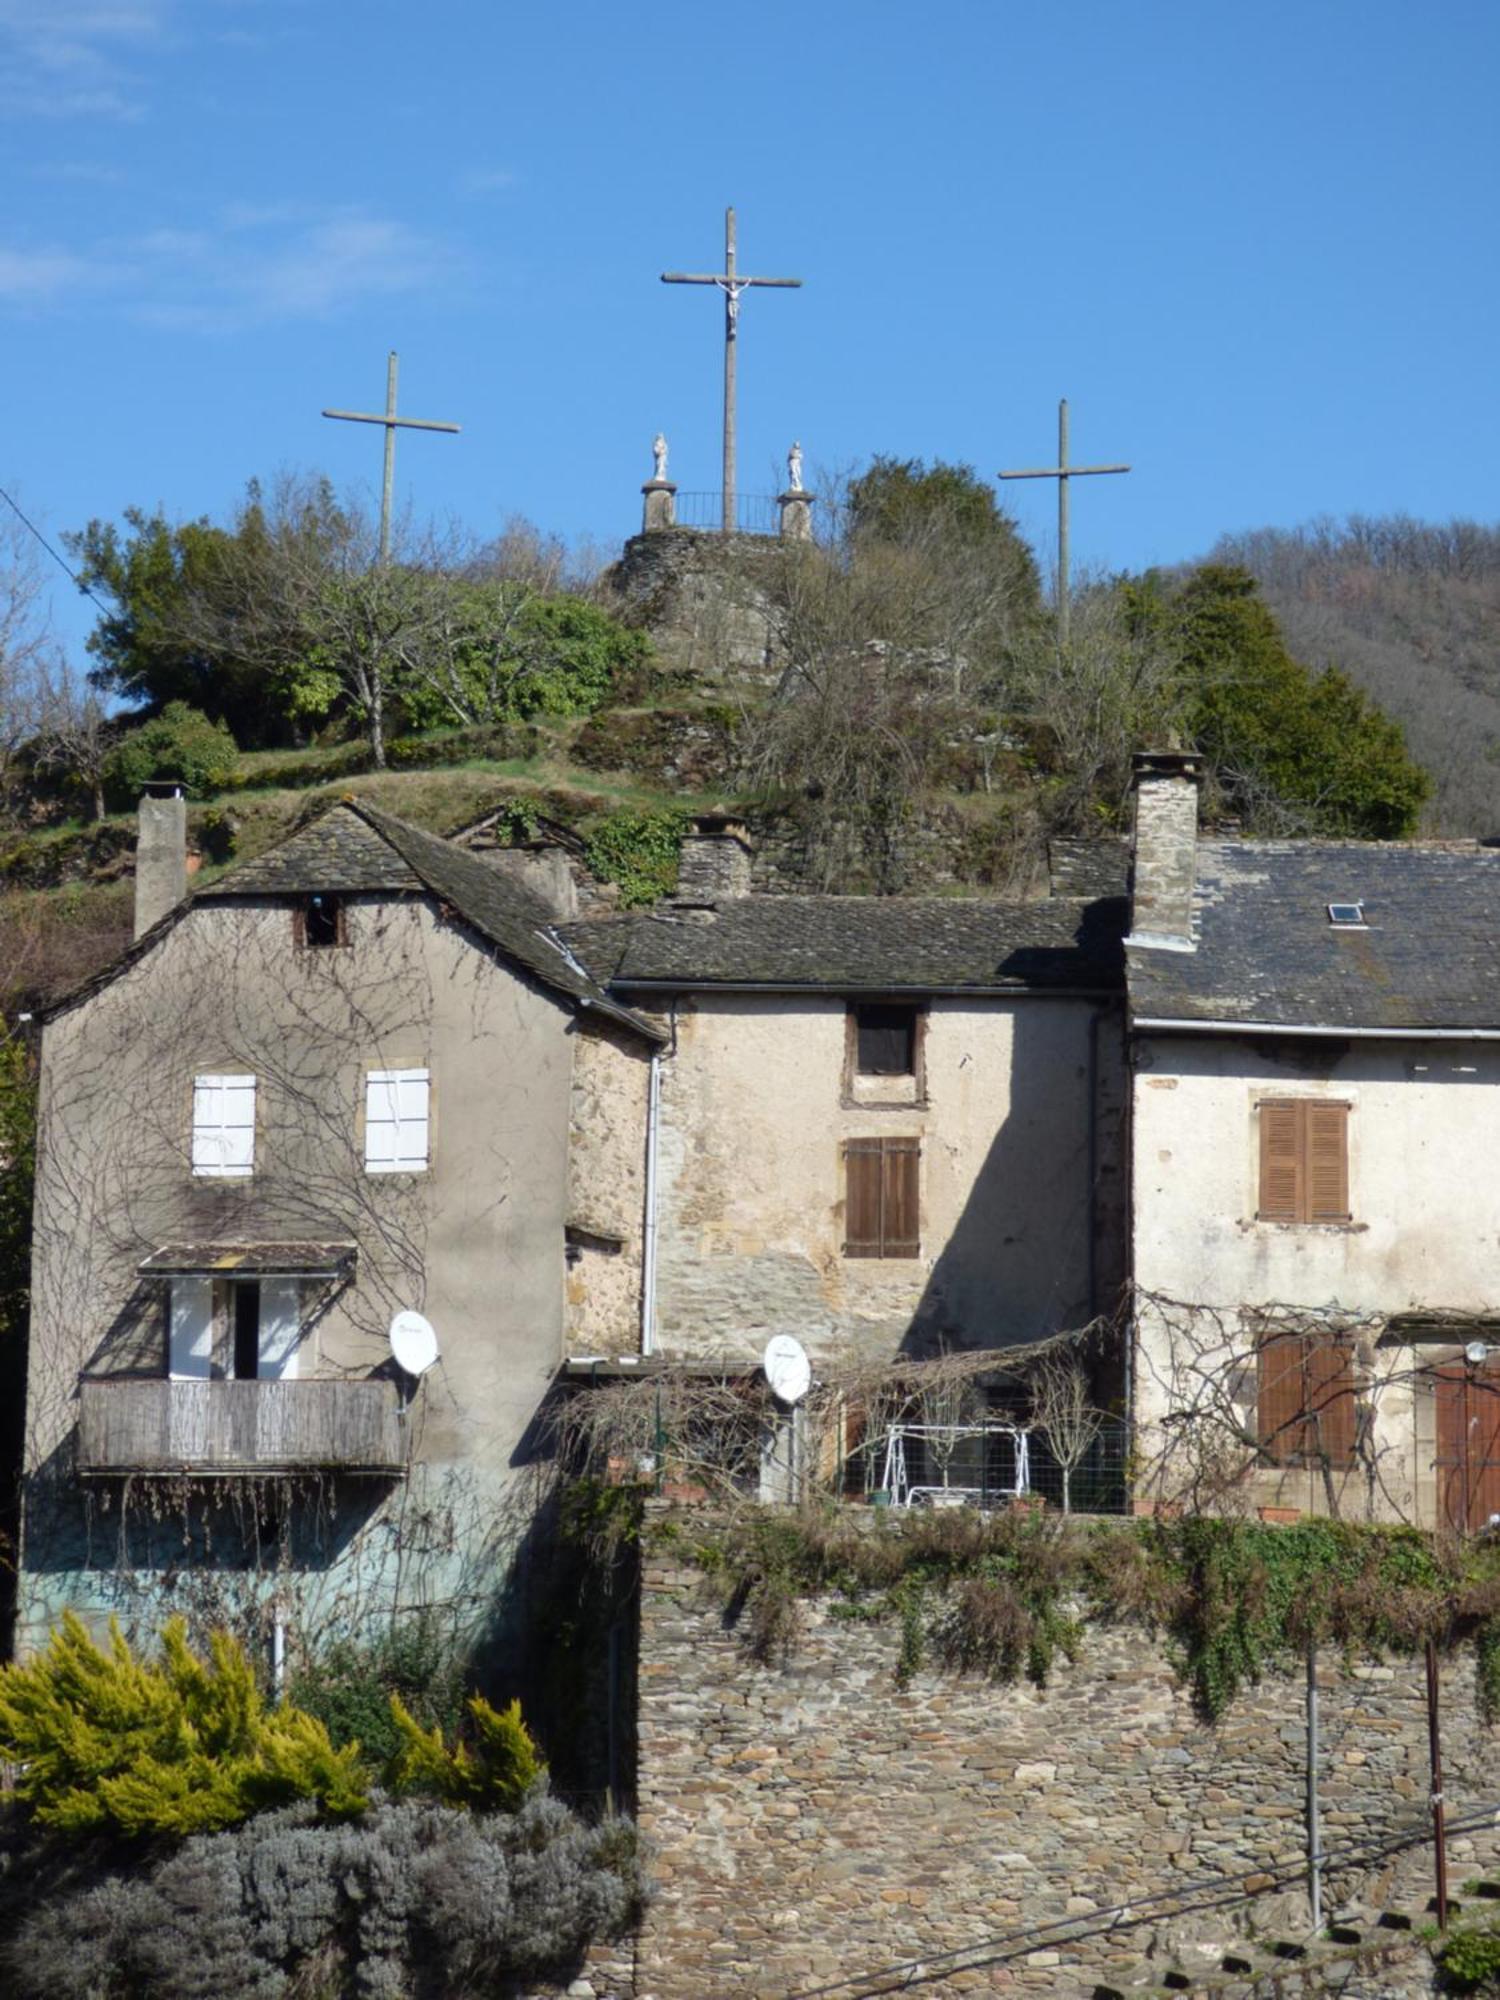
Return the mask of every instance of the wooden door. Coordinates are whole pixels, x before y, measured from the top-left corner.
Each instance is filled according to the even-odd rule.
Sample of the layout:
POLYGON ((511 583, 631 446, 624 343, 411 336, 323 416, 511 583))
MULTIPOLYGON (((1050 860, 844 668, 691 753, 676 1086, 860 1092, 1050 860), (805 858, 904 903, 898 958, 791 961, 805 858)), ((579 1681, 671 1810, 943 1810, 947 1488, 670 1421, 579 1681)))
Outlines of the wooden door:
POLYGON ((1436 1382, 1438 1503, 1440 1519, 1460 1533, 1476 1533, 1500 1513, 1500 1361, 1500 1357, 1475 1368, 1461 1364, 1439 1369, 1436 1382))

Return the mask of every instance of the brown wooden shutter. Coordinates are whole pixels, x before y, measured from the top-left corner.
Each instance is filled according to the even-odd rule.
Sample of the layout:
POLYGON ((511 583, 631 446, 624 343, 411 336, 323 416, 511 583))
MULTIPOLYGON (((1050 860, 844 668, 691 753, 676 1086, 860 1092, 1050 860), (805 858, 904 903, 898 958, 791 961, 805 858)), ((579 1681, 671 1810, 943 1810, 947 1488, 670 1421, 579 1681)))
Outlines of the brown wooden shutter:
POLYGON ((1304 1107, 1306 1126, 1306 1220, 1313 1222, 1341 1222, 1349 1219, 1347 1164, 1347 1105, 1309 1101, 1304 1107))
POLYGON ((1300 1334, 1279 1334, 1266 1337, 1258 1349, 1258 1435, 1267 1453, 1276 1464, 1289 1464, 1300 1458, 1306 1442, 1305 1393, 1307 1341, 1300 1334))
POLYGON ((1304 1185, 1301 1104, 1297 1102, 1266 1102, 1259 1104, 1260 1130, 1260 1170, 1259 1215, 1261 1219, 1292 1222, 1303 1220, 1303 1191, 1304 1185))
POLYGON ((844 1254, 848 1257, 878 1257, 882 1255, 882 1225, 883 1165, 882 1142, 878 1139, 855 1139, 844 1144, 846 1202, 844 1254))
POLYGON ((919 1142, 915 1139, 886 1139, 883 1143, 883 1254, 888 1257, 916 1257, 919 1253, 919 1142))
POLYGON ((1306 1449, 1311 1454, 1325 1454, 1333 1465, 1348 1465, 1354 1457, 1357 1423, 1352 1344, 1345 1338, 1308 1340, 1305 1363, 1307 1423, 1306 1449))

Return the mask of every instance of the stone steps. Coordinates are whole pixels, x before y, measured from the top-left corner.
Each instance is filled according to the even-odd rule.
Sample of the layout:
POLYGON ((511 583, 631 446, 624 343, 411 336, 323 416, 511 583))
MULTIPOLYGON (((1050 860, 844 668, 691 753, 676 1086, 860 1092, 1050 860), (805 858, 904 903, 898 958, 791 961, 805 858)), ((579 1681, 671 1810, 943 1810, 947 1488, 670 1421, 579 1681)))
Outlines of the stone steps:
MULTIPOLYGON (((1204 2000, 1281 2000, 1328 1991, 1330 1974, 1338 1977, 1338 1992, 1349 2000, 1392 2000, 1398 1989, 1374 1976, 1409 1962, 1418 1980, 1398 1990, 1414 1994, 1434 1991, 1434 1982, 1415 1962, 1428 1956, 1428 1934, 1436 1919, 1436 1897, 1418 1914, 1399 1910, 1347 1912, 1316 1937, 1246 1941, 1226 1950, 1217 1965, 1191 1971, 1149 1961, 1091 1986, 1091 2000, 1169 2000, 1169 1996, 1192 1995, 1204 2000)), ((1472 1885, 1464 1899, 1449 1897, 1450 1923, 1497 1917, 1500 1882, 1484 1881, 1472 1885)))

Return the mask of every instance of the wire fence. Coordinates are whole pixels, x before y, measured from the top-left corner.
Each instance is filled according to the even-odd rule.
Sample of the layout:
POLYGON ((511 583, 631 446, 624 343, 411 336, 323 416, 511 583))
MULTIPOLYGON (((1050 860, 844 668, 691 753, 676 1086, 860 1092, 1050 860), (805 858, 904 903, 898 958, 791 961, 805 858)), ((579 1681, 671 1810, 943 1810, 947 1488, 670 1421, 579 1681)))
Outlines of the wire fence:
MULTIPOLYGON (((721 531, 723 526, 723 491, 679 491, 675 496, 675 522, 677 526, 721 531)), ((780 530, 780 513, 777 499, 771 495, 739 494, 735 500, 735 532, 760 536, 777 536, 780 530)))
POLYGON ((993 1418, 972 1424, 896 1423, 879 1431, 851 1454, 845 1488, 879 1504, 901 1507, 1004 1507, 1020 1502, 1042 1503, 1067 1512, 1121 1514, 1127 1511, 1128 1426, 1121 1419, 1101 1419, 1092 1437, 1054 1437, 1044 1426, 993 1418))

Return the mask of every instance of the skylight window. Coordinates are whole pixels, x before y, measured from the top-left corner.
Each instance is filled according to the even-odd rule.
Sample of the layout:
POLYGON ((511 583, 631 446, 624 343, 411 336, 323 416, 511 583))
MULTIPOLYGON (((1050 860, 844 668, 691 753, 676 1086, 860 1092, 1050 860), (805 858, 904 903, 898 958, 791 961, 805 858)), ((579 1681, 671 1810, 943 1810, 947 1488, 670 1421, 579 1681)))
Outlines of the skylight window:
POLYGON ((1326 906, 1330 924, 1335 927, 1350 928, 1366 928, 1363 902, 1331 902, 1326 906))

